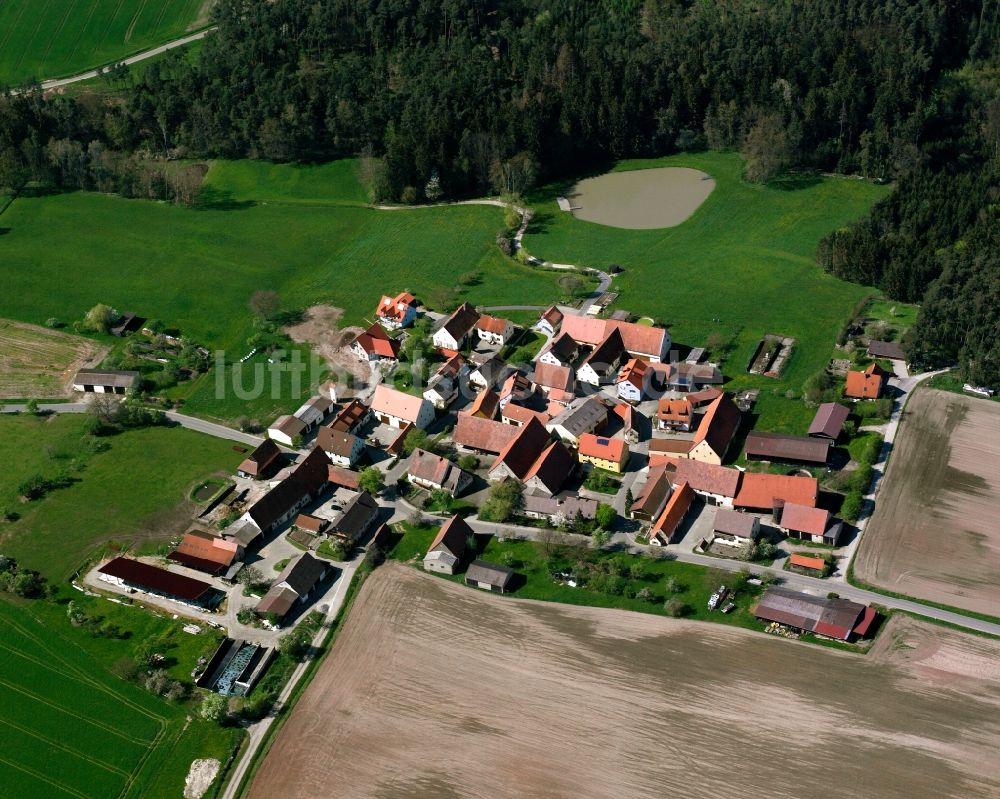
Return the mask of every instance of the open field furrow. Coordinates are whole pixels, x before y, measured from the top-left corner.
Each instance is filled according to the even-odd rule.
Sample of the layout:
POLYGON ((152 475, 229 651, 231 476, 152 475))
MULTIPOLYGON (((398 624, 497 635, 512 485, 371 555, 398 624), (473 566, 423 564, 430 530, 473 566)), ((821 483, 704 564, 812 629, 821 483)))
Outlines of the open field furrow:
POLYGON ((29 726, 16 724, 0 716, 0 724, 15 730, 21 734, 34 739, 46 745, 114 774, 127 778, 130 773, 120 768, 95 758, 93 754, 82 752, 72 748, 65 744, 42 735, 29 726))
POLYGON ((70 787, 57 782, 45 773, 26 767, 18 763, 9 760, 0 755, 0 763, 9 768, 22 773, 46 785, 49 796, 54 796, 51 792, 53 789, 66 796, 77 797, 77 799, 92 799, 91 795, 82 793, 70 787))

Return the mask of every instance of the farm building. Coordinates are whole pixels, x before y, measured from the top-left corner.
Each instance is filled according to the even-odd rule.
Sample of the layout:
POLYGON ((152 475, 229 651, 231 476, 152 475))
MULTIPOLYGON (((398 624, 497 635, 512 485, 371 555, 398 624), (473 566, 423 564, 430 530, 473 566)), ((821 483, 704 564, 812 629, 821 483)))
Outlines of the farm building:
POLYGON ((823 598, 782 588, 774 587, 768 589, 753 611, 758 620, 777 623, 801 632, 809 632, 832 639, 847 641, 865 637, 878 615, 874 609, 846 599, 838 598, 823 598))
POLYGON ((707 388, 689 394, 685 397, 692 405, 695 411, 712 404, 723 392, 719 389, 713 388, 707 388))
POLYGON ((732 546, 742 546, 755 542, 760 535, 760 518, 752 514, 744 513, 729 509, 720 508, 716 513, 713 525, 714 541, 720 543, 732 546))
POLYGON ((324 422, 328 415, 332 412, 334 404, 329 398, 317 395, 312 397, 305 403, 296 410, 293 416, 303 422, 307 431, 310 431, 324 422))
POLYGON ((295 519, 293 524, 297 528, 316 534, 323 532, 329 524, 329 520, 310 515, 311 514, 300 513, 295 519))
POLYGON ((348 432, 335 431, 327 425, 319 429, 316 439, 316 446, 324 452, 332 464, 345 468, 354 466, 365 452, 365 443, 363 439, 348 432))
POLYGON ((781 501, 815 507, 818 496, 818 480, 812 477, 779 475, 745 472, 742 476, 737 494, 733 502, 735 508, 770 513, 774 510, 777 501, 781 501))
MULTIPOLYGON (((495 388, 505 380, 511 368, 500 356, 495 354, 479 360, 477 367, 471 371, 468 382, 473 386, 481 390, 488 388, 495 388)), ((476 361, 475 354, 472 359, 476 361)))
POLYGON ((535 365, 534 369, 529 378, 533 386, 543 394, 547 396, 555 393, 561 395, 574 390, 575 382, 573 371, 569 366, 559 365, 538 361, 535 365))
POLYGON ((673 480, 675 484, 684 481, 690 484, 691 488, 711 506, 732 507, 743 473, 737 469, 686 459, 679 459, 676 464, 673 480))
POLYGON ((135 387, 140 378, 139 371, 116 370, 80 369, 73 378, 72 387, 74 391, 89 393, 98 393, 123 395, 135 387))
POLYGON ((472 529, 460 516, 453 516, 443 524, 431 544, 423 560, 423 566, 425 570, 447 574, 455 574, 459 567, 466 550, 468 538, 474 534, 472 529))
POLYGON ((557 306, 553 305, 546 309, 541 315, 538 322, 535 324, 534 329, 547 335, 552 336, 559 330, 564 316, 562 312, 557 306))
POLYGON ((481 418, 464 414, 459 414, 452 435, 453 442, 460 450, 491 454, 499 454, 518 434, 517 428, 499 421, 481 418))
POLYGON ((231 579, 240 567, 240 559, 242 555, 242 547, 239 542, 200 531, 190 531, 184 536, 176 549, 166 557, 182 565, 214 576, 221 575, 226 579, 231 579))
POLYGON ((328 468, 328 480, 333 486, 355 491, 359 490, 359 473, 340 467, 330 465, 328 468))
POLYGON ((562 321, 561 332, 569 334, 578 344, 596 347, 606 340, 608 336, 613 330, 618 331, 628 354, 634 357, 640 357, 653 362, 663 362, 669 353, 671 339, 669 334, 665 329, 640 325, 636 323, 614 320, 597 319, 581 316, 565 316, 562 321))
POLYGON ((321 496, 329 486, 329 461, 321 449, 314 449, 296 465, 291 473, 251 506, 249 510, 241 517, 240 522, 248 522, 257 530, 256 535, 251 536, 252 528, 244 527, 245 532, 243 543, 247 547, 263 534, 268 534, 290 519, 305 505, 321 496))
POLYGON ((840 435, 850 412, 847 407, 838 403, 831 402, 821 404, 818 409, 810 425, 808 432, 808 436, 824 438, 834 443, 840 435))
POLYGON ((675 543, 680 526, 690 509, 696 495, 688 482, 682 481, 676 485, 662 512, 649 532, 649 543, 653 545, 664 546, 671 543, 675 543))
POLYGON ((266 439, 253 450, 253 451, 237 468, 237 475, 243 478, 252 479, 261 479, 269 472, 279 459, 281 452, 272 439, 266 439))
POLYGON ((774 521, 787 536, 822 544, 837 545, 844 524, 834 518, 829 511, 809 506, 781 500, 775 502, 774 521))
POLYGON ((660 430, 677 430, 686 432, 692 429, 694 414, 694 408, 688 399, 665 399, 659 401, 657 409, 657 425, 660 430))
POLYGON ((475 326, 479 339, 488 343, 496 345, 506 345, 514 335, 514 324, 508 320, 484 314, 479 317, 475 326))
POLYGON ((591 433, 585 433, 580 436, 578 447, 578 458, 581 463, 589 463, 599 468, 616 473, 621 473, 629 459, 629 449, 627 443, 620 439, 612 439, 595 435, 591 433))
POLYGON ((282 415, 275 420, 268 429, 267 433, 270 439, 277 441, 289 447, 294 447, 296 440, 306 432, 306 424, 298 418, 292 415, 282 415))
POLYGON ((880 358, 890 360, 896 360, 905 362, 907 359, 905 353, 899 343, 895 342, 876 340, 871 340, 868 345, 867 350, 867 355, 872 358, 880 358))
POLYGON ((670 390, 684 392, 696 392, 708 386, 719 385, 723 384, 723 376, 721 370, 714 364, 686 363, 671 363, 666 378, 666 387, 670 390))
POLYGON ((434 405, 436 409, 443 410, 457 397, 460 386, 460 378, 466 374, 468 370, 465 360, 459 353, 450 358, 435 371, 428 381, 427 388, 423 393, 423 397, 434 405))
POLYGON ((477 394, 468 407, 459 412, 462 414, 488 420, 496 420, 500 406, 500 398, 496 391, 492 389, 485 389, 477 394))
POLYGON ((383 327, 393 330, 406 327, 413 323, 417 314, 417 302, 415 297, 408 292, 403 292, 393 298, 383 294, 375 313, 376 319, 383 327))
POLYGON ((862 371, 848 371, 844 392, 847 397, 857 399, 879 399, 888 381, 890 374, 880 367, 877 363, 873 363, 862 371))
POLYGON ((258 613, 265 617, 272 616, 281 622, 295 606, 307 603, 314 590, 331 571, 331 567, 324 561, 313 556, 309 553, 303 553, 289 562, 256 607, 258 613))
POLYGON ((798 553, 792 553, 789 557, 789 565, 795 567, 822 574, 826 569, 826 561, 822 558, 812 557, 798 553))
POLYGON ((418 448, 412 452, 408 469, 408 480, 412 483, 428 489, 438 489, 446 491, 454 496, 459 496, 473 481, 473 476, 464 471, 447 459, 418 448))
POLYGON ((504 406, 501 415, 501 419, 504 424, 516 427, 522 427, 530 421, 534 419, 545 425, 550 419, 549 415, 545 412, 531 409, 512 402, 504 406))
POLYGON ((606 338, 596 346, 593 350, 584 360, 576 371, 576 377, 579 382, 597 386, 611 382, 616 378, 619 368, 626 360, 628 353, 621 335, 617 329, 611 329, 606 338))
POLYGON ((327 534, 337 538, 346 545, 351 546, 357 543, 371 528, 378 518, 379 512, 379 506, 375 499, 365 491, 361 491, 349 501, 338 518, 332 522, 327 534))
POLYGON ((432 404, 423 398, 407 394, 383 384, 379 384, 376 388, 371 403, 371 411, 380 423, 389 425, 396 428, 401 428, 408 423, 422 429, 427 427, 434 419, 434 408, 432 404))
POLYGON ((534 391, 532 384, 522 372, 516 370, 506 378, 498 394, 499 407, 503 409, 511 401, 519 403, 529 402, 533 399, 534 391))
POLYGON ((662 511, 671 493, 672 489, 668 471, 666 466, 650 467, 648 477, 640 492, 635 498, 629 513, 630 518, 651 523, 657 518, 662 511))
POLYGON ((247 642, 243 640, 226 638, 209 661, 195 684, 200 688, 216 692, 224 696, 244 696, 249 693, 270 664, 275 654, 274 649, 247 642))
POLYGON ((632 358, 626 362, 616 378, 617 396, 625 401, 635 403, 641 402, 645 397, 647 385, 647 376, 650 370, 648 362, 636 358, 632 358))
POLYGON ((551 518, 560 516, 567 520, 573 520, 579 512, 585 520, 591 521, 595 519, 597 508, 599 503, 595 500, 567 493, 554 496, 547 496, 527 495, 523 496, 520 510, 523 515, 529 518, 551 518))
POLYGON ((635 408, 627 403, 621 402, 615 405, 613 412, 623 421, 623 431, 627 440, 631 444, 637 444, 642 439, 647 438, 646 433, 648 429, 648 418, 635 408))
POLYGON ((740 426, 741 412, 727 393, 723 393, 710 404, 698 426, 691 448, 686 457, 696 460, 721 465, 731 442, 740 426))
POLYGON ((374 323, 366 330, 357 335, 350 343, 350 350, 358 360, 369 362, 392 361, 398 360, 400 345, 399 341, 388 336, 381 325, 374 323))
POLYGON ((465 577, 465 581, 467 585, 497 593, 506 593, 515 574, 513 570, 507 567, 480 560, 475 560, 469 565, 465 577))
POLYGON ((546 429, 575 446, 583 434, 599 432, 607 422, 608 415, 606 406, 593 397, 585 397, 574 401, 545 425, 546 429))
POLYGON ((524 484, 527 491, 536 490, 548 495, 557 493, 573 471, 573 458, 561 442, 553 442, 545 428, 536 420, 532 420, 518 430, 516 436, 498 456, 488 473, 488 479, 493 482, 509 479, 514 479, 524 484))
POLYGON ((543 348, 535 363, 547 364, 557 366, 571 367, 579 354, 580 348, 576 341, 566 333, 562 333, 551 342, 543 348))
POLYGON ((820 465, 825 464, 829 456, 830 440, 823 438, 796 436, 778 433, 752 432, 746 437, 745 454, 748 459, 815 464, 820 465))
POLYGON ((473 306, 468 303, 464 303, 453 312, 433 335, 432 339, 435 346, 443 349, 455 351, 461 350, 470 334, 475 328, 480 316, 473 306))
POLYGON ((330 423, 329 427, 334 430, 345 432, 354 432, 366 422, 370 415, 370 409, 358 400, 353 400, 344 406, 330 423))
POLYGON ((223 594, 210 584, 139 561, 119 556, 111 560, 98 569, 98 579, 119 587, 132 589, 202 609, 211 608, 223 594))

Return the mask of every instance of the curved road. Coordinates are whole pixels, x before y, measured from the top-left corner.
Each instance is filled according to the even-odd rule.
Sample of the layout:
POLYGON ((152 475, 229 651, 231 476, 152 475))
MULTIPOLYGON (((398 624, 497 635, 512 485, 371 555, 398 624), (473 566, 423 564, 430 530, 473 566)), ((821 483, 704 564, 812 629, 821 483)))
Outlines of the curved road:
POLYGON ((218 29, 214 26, 138 53, 107 65, 93 69, 64 78, 45 80, 40 84, 43 91, 60 88, 64 86, 98 77, 100 70, 107 69, 119 64, 129 65, 143 61, 164 53, 174 48, 181 47, 204 38, 210 33, 218 29))

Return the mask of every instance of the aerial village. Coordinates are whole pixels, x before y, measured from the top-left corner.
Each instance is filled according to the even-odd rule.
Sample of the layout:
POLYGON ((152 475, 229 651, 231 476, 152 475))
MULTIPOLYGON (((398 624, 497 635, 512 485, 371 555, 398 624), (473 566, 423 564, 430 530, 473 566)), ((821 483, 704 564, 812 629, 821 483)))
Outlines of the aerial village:
MULTIPOLYGON (((809 469, 826 468, 854 401, 880 398, 890 373, 877 364, 847 373, 843 402, 820 403, 806 437, 747 430, 757 392, 727 393, 719 365, 704 361, 705 349, 676 346, 666 329, 604 311, 613 294, 587 300, 581 308, 554 305, 545 309, 529 330, 463 303, 448 316, 430 313, 408 292, 382 297, 371 325, 346 346, 373 376, 367 385, 344 386, 328 380, 292 414, 274 419, 257 447, 248 448, 229 486, 215 496, 166 558, 117 556, 98 564, 83 579, 88 588, 139 596, 144 602, 224 628, 229 636, 198 676, 198 685, 229 695, 244 695, 267 668, 280 634, 328 603, 349 582, 360 552, 385 550, 401 520, 439 526, 421 561, 426 572, 463 576, 469 586, 497 593, 516 591, 519 576, 511 566, 476 557, 476 535, 532 539, 553 531, 592 538, 592 545, 669 558, 678 552, 722 560, 771 563, 775 541, 790 543, 783 567, 791 573, 818 578, 830 577, 846 524, 822 504, 819 482, 809 469), (403 344, 423 316, 428 379, 398 389, 393 381, 403 344), (509 363, 505 358, 527 332, 542 342, 530 363, 509 363), (757 470, 731 465, 735 440, 742 439, 746 462, 778 467, 757 470)), ((845 642, 860 641, 874 629, 876 610, 846 599, 769 585, 752 610, 769 631, 793 637, 808 634, 845 642)), ((77 392, 125 395, 138 374, 81 369, 73 383, 77 392)), ((726 613, 734 608, 735 593, 722 584, 710 599, 709 610, 726 613)), ((767 368, 775 368, 787 343, 761 341, 767 368)), ((580 578, 560 572, 551 579, 574 587, 580 578)))

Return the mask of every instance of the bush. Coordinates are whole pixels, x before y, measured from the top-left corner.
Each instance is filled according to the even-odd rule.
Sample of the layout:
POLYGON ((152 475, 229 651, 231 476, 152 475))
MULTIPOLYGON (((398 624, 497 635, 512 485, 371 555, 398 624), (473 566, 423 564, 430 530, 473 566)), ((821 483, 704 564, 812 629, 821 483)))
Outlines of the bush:
POLYGON ((679 618, 685 615, 689 610, 687 605, 677 598, 670 598, 664 604, 664 609, 668 615, 674 618, 679 618))
POLYGON ((203 719, 221 724, 228 717, 229 703, 227 698, 215 693, 211 693, 204 698, 198 710, 199 716, 203 719))
POLYGON ((477 456, 470 454, 464 454, 458 458, 457 464, 461 470, 469 472, 475 471, 479 467, 480 463, 479 459, 477 456))
POLYGON ((609 531, 613 526, 618 516, 614 507, 604 503, 600 503, 597 508, 595 516, 596 522, 599 528, 604 531, 609 531))
POLYGON ((851 493, 847 494, 842 504, 840 511, 840 516, 846 521, 853 523, 859 519, 863 508, 864 500, 863 495, 853 490, 851 493))
POLYGON ((870 465, 864 464, 852 472, 851 479, 851 491, 860 495, 866 493, 872 481, 873 475, 873 469, 870 465))

